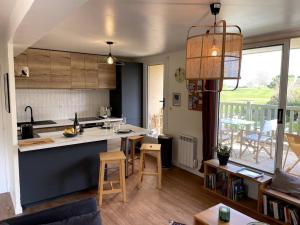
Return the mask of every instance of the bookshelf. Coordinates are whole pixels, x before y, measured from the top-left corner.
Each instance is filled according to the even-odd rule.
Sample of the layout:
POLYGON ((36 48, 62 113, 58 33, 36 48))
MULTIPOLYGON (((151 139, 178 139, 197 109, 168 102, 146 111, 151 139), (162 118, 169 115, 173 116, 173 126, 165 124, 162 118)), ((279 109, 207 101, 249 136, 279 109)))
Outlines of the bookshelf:
POLYGON ((263 176, 256 179, 245 176, 241 174, 237 173, 242 167, 231 163, 229 163, 225 166, 220 166, 218 159, 213 159, 204 162, 204 189, 219 196, 219 197, 224 198, 229 201, 241 207, 245 207, 250 210, 256 212, 262 212, 262 194, 261 190, 265 189, 271 181, 271 177, 267 175, 263 175, 263 176), (233 188, 232 184, 240 180, 241 184, 244 180, 248 180, 257 184, 258 186, 257 201, 256 199, 252 199, 247 196, 234 198, 233 195, 233 188), (221 186, 223 182, 223 187, 220 187, 217 181, 215 185, 207 185, 214 179, 218 180, 218 178, 210 178, 210 176, 214 176, 213 174, 216 174, 215 176, 219 176, 217 174, 223 174, 225 175, 219 175, 225 177, 224 181, 221 180, 221 186), (225 189, 225 191, 218 191, 221 189, 225 189))
POLYGON ((264 208, 264 198, 270 200, 277 202, 284 203, 285 206, 291 206, 292 209, 296 208, 296 213, 300 214, 300 199, 291 196, 278 191, 273 190, 268 187, 272 181, 272 177, 267 175, 263 175, 262 177, 256 179, 237 173, 242 167, 231 163, 229 163, 225 166, 220 166, 218 159, 213 159, 204 162, 204 189, 209 192, 214 194, 240 207, 242 207, 253 212, 258 213, 268 220, 272 221, 277 224, 287 225, 294 224, 293 222, 288 223, 288 222, 279 219, 275 219, 274 216, 270 216, 267 212, 266 214, 264 208), (232 180, 240 179, 247 180, 254 183, 258 184, 257 199, 252 199, 246 196, 241 199, 232 200, 232 180), (212 174, 225 174, 217 178, 212 178, 209 176, 218 176, 212 174), (213 182, 213 185, 208 185, 215 179, 217 180, 213 182), (222 184, 218 184, 218 179, 220 179, 221 183, 222 184), (220 191, 223 187, 224 191, 220 191))
POLYGON ((271 189, 267 187, 261 190, 262 194, 262 209, 261 213, 270 218, 275 222, 282 224, 289 225, 291 224, 295 225, 300 225, 300 199, 298 199, 294 197, 278 191, 271 189), (270 213, 270 207, 274 207, 273 203, 274 204, 276 204, 277 217, 274 212, 270 213), (298 222, 293 222, 293 217, 292 219, 291 213, 293 213, 294 219, 298 222), (263 198, 266 197, 265 199, 263 198))

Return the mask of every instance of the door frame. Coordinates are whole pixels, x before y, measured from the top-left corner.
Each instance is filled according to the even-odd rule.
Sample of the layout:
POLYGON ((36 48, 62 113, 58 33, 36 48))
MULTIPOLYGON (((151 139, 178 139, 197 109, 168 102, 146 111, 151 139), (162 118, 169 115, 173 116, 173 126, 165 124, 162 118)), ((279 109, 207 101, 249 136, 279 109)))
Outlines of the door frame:
POLYGON ((249 43, 244 45, 243 50, 251 49, 256 48, 260 48, 273 46, 280 45, 282 46, 281 71, 280 76, 279 96, 279 100, 278 109, 283 109, 282 118, 282 123, 280 124, 277 123, 276 144, 275 149, 274 172, 276 168, 282 169, 283 149, 284 138, 285 122, 286 107, 287 95, 288 78, 289 68, 290 45, 291 38, 283 39, 269 41, 259 42, 253 43, 249 43))
POLYGON ((163 114, 163 133, 166 133, 168 130, 168 112, 167 108, 169 107, 168 94, 167 96, 168 90, 168 84, 167 80, 169 68, 169 57, 163 57, 159 60, 154 60, 156 61, 149 60, 149 62, 144 62, 144 103, 145 101, 144 110, 144 119, 143 123, 144 127, 149 128, 148 117, 148 78, 149 80, 148 67, 151 66, 158 65, 162 65, 164 66, 163 79, 164 84, 163 85, 163 96, 165 100, 165 106, 163 114))

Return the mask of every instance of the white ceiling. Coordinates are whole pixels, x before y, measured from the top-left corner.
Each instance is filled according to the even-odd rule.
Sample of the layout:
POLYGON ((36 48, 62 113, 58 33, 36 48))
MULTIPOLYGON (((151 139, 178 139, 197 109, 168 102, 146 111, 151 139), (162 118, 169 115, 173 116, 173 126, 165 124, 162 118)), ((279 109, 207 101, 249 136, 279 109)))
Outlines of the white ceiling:
POLYGON ((0 31, 2 31, 1 34, 6 28, 7 30, 7 27, 9 20, 11 14, 17 0, 1 0, 0 11, 0 31))
MULTIPOLYGON (((187 31, 189 25, 213 23, 213 18, 209 12, 209 6, 210 0, 89 0, 75 12, 36 43, 32 47, 90 53, 103 54, 107 53, 106 41, 109 40, 116 42, 112 48, 112 53, 119 56, 138 57, 158 54, 160 53, 178 50, 184 48, 187 31)), ((240 26, 243 32, 246 37, 287 30, 300 28, 300 0, 222 0, 222 9, 218 19, 226 19, 228 24, 236 24, 240 26)))

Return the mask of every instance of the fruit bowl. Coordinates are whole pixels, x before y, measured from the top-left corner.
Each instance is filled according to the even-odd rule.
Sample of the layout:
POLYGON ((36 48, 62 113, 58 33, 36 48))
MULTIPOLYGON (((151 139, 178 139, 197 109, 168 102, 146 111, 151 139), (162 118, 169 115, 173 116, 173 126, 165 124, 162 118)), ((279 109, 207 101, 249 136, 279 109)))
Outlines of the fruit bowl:
POLYGON ((77 136, 77 133, 65 133, 64 131, 63 135, 68 138, 77 136))
POLYGON ((76 130, 73 128, 68 128, 64 130, 63 135, 68 138, 73 137, 75 137, 77 134, 76 130))

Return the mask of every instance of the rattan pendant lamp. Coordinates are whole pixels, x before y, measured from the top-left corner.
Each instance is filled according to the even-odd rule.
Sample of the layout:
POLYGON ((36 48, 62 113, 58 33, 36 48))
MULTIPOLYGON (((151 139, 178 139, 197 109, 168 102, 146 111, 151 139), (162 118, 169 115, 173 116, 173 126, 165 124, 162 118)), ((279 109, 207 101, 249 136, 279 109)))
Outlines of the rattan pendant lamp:
POLYGON ((186 80, 202 80, 202 92, 206 91, 221 92, 223 88, 223 80, 227 79, 230 80, 236 80, 236 84, 234 90, 238 87, 240 76, 241 59, 242 55, 243 36, 240 27, 233 25, 227 25, 225 20, 216 21, 216 16, 219 12, 221 7, 221 3, 212 3, 210 6, 211 12, 215 19, 214 25, 202 26, 192 26, 189 28, 186 46, 186 80), (216 89, 206 89, 206 80, 213 80, 217 81, 216 89))

